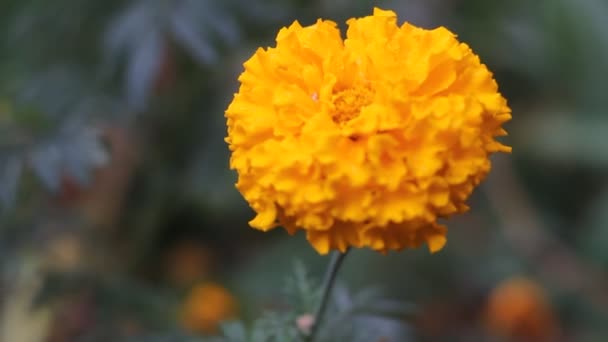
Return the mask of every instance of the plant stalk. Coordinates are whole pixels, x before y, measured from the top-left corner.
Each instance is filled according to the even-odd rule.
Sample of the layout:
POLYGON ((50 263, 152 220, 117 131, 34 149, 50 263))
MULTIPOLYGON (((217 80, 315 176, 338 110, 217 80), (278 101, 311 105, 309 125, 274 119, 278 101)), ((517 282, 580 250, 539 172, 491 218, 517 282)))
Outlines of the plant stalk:
POLYGON ((321 299, 318 307, 314 315, 314 321, 309 335, 305 339, 306 342, 313 342, 315 337, 317 334, 329 302, 330 295, 338 272, 343 261, 349 250, 347 249, 344 253, 337 251, 332 252, 330 261, 324 277, 323 283, 321 288, 322 290, 321 299))

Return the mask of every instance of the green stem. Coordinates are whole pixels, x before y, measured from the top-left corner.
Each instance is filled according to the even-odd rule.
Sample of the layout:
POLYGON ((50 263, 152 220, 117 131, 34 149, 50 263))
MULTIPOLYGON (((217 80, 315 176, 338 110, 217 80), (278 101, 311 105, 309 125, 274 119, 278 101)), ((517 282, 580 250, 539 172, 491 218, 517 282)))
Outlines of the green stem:
POLYGON ((318 307, 314 315, 314 321, 310 333, 305 340, 308 342, 312 342, 317 334, 322 321, 323 317, 328 305, 329 299, 337 274, 342 263, 349 250, 348 249, 343 253, 336 251, 332 252, 330 262, 326 271, 323 283, 321 288, 322 290, 322 296, 318 307))

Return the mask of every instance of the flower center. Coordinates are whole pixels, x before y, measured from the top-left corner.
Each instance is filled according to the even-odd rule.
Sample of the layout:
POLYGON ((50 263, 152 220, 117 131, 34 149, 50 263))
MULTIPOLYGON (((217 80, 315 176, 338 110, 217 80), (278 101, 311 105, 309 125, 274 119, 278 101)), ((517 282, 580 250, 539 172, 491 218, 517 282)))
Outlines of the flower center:
POLYGON ((332 120, 338 124, 343 124, 353 119, 359 115, 362 108, 368 105, 372 102, 372 93, 368 87, 355 87, 353 88, 348 88, 334 93, 332 99, 334 105, 334 109, 332 113, 332 120))

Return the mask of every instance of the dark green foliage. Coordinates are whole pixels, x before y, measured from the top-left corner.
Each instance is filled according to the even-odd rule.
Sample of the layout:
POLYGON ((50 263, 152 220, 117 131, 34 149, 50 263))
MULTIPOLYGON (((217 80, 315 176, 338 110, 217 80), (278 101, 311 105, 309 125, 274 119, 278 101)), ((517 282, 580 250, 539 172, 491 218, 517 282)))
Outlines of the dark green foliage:
MULTIPOLYGON (((370 341, 385 338, 397 341, 406 341, 410 335, 406 317, 414 313, 413 308, 410 304, 385 298, 380 291, 372 289, 364 290, 354 295, 343 286, 339 286, 333 290, 330 300, 329 311, 326 315, 327 319, 322 323, 316 341, 370 341)), ((266 312, 252 323, 250 327, 239 321, 225 323, 222 327, 223 342, 303 342, 306 332, 299 329, 297 323, 299 319, 316 311, 320 298, 320 286, 308 276, 306 268, 301 262, 297 262, 293 269, 293 275, 287 278, 285 298, 290 305, 285 310, 266 312)))

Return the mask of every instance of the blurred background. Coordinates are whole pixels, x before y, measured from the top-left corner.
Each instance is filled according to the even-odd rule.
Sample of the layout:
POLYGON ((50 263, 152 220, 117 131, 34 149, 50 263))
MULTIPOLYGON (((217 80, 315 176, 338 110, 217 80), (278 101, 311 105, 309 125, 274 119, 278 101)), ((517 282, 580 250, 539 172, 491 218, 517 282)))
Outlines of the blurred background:
POLYGON ((300 234, 290 238, 281 228, 265 234, 247 227, 253 214, 234 187, 236 175, 229 170, 224 111, 236 91, 243 62, 259 47, 272 46, 277 30, 297 19, 306 26, 320 17, 343 23, 347 18, 369 15, 374 5, 397 11, 400 20, 428 28, 446 26, 471 46, 494 73, 513 110, 513 120, 506 126, 511 135, 502 140, 513 147, 513 155, 495 156, 492 174, 471 197, 471 212, 449 221, 449 242, 442 251, 431 256, 425 248, 384 255, 357 249, 347 258, 339 280, 351 291, 378 286, 385 296, 413 306, 411 314, 362 322, 362 328, 379 332, 367 341, 608 341, 608 127, 606 81, 608 74, 608 3, 604 0, 540 0, 536 1, 430 0, 373 1, 353 0, 56 0, 2 0, 0 7, 0 342, 68 341, 180 341, 217 334, 219 321, 236 318, 249 322, 267 310, 290 309, 283 297, 285 278, 294 271, 294 260, 301 260, 313 277, 321 278, 327 259, 317 255, 300 234))

